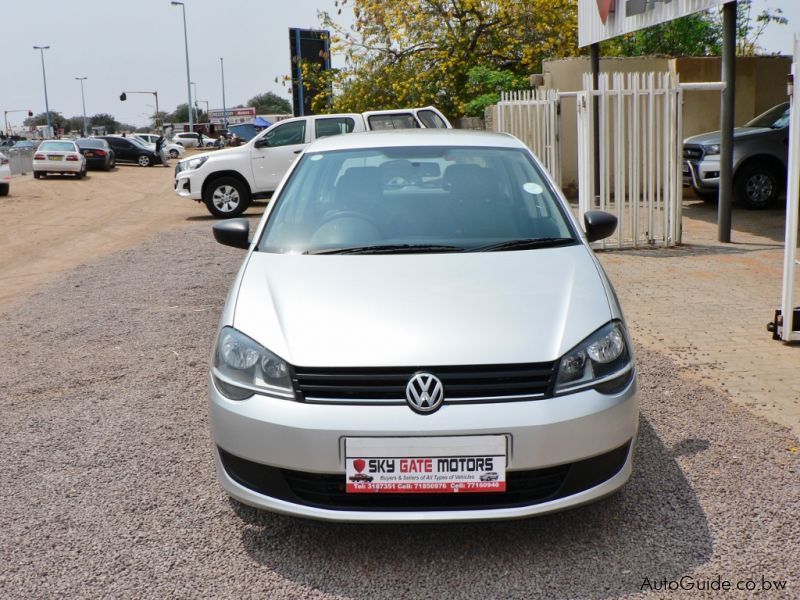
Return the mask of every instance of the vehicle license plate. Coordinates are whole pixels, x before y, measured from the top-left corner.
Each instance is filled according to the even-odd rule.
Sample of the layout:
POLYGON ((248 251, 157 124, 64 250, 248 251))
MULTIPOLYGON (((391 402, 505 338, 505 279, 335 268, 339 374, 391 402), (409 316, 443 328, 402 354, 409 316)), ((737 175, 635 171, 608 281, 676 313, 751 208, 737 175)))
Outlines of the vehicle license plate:
POLYGON ((682 167, 683 173, 688 175, 690 171, 687 163, 683 163, 682 167))
POLYGON ((94 153, 90 152, 86 152, 85 155, 87 157, 93 157, 94 155, 94 153))
POLYGON ((62 156, 58 155, 50 155, 48 158, 51 160, 55 161, 59 161, 62 160, 62 156))
POLYGON ((433 437, 409 438, 345 438, 346 480, 346 492, 351 493, 427 493, 504 492, 506 487, 507 438, 503 435, 487 436, 433 437))

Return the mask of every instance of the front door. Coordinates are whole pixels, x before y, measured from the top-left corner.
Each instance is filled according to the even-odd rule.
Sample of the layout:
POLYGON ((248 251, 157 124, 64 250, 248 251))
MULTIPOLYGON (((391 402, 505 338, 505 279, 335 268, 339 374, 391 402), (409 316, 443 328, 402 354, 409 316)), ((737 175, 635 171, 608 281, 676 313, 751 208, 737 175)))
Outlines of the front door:
POLYGON ((254 180, 259 191, 274 191, 278 185, 283 176, 306 145, 306 119, 302 120, 280 123, 272 127, 261 137, 256 141, 251 154, 251 158, 254 180))

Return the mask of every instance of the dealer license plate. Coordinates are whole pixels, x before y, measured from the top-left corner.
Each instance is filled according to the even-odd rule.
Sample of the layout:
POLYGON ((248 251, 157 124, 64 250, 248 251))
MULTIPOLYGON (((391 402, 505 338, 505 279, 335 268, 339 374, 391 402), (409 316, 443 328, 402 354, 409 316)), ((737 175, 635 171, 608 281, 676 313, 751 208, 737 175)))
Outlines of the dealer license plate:
POLYGON ((506 488, 507 437, 503 435, 487 436, 433 437, 411 438, 345 438, 346 475, 346 492, 351 493, 436 493, 503 492, 506 488))

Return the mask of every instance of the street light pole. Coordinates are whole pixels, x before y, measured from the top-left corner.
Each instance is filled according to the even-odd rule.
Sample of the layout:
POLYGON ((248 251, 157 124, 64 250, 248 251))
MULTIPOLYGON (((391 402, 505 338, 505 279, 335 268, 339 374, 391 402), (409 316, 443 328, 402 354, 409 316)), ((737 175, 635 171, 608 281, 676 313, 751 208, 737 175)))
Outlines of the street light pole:
POLYGON ((224 66, 223 58, 220 56, 221 73, 222 89, 223 113, 223 127, 227 132, 228 126, 227 111, 226 106, 225 89, 224 66))
MULTIPOLYGON (((194 106, 195 116, 195 122, 199 122, 199 118, 197 104, 198 103, 197 98, 196 82, 190 82, 190 85, 194 86, 193 93, 194 101, 193 108, 194 106)), ((191 112, 192 108, 190 105, 190 110, 191 112)))
POLYGON ((83 112, 83 134, 85 138, 88 134, 87 117, 86 115, 85 100, 83 81, 87 79, 87 77, 75 77, 75 79, 80 81, 81 87, 82 102, 83 112))
POLYGON ((33 46, 33 49, 39 50, 41 54, 41 58, 43 77, 45 99, 46 109, 46 113, 48 132, 49 137, 54 135, 52 129, 50 115, 46 81, 45 64, 44 65, 43 51, 50 48, 48 44, 48 46, 33 46))
POLYGON ((189 114, 189 119, 190 131, 194 131, 194 122, 192 116, 192 95, 190 82, 191 82, 189 61, 188 44, 188 36, 186 23, 185 8, 184 2, 175 0, 171 0, 171 5, 180 6, 182 10, 185 44, 186 71, 187 73, 187 86, 188 102, 187 106, 189 114))

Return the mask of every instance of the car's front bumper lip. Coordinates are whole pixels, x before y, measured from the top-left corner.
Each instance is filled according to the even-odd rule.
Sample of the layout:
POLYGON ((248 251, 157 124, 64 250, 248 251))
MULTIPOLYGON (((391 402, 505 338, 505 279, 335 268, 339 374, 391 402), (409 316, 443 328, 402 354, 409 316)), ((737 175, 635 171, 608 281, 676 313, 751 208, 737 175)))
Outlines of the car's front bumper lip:
MULTIPOLYGON (((279 468, 311 473, 344 473, 344 438, 349 437, 390 437, 506 434, 510 437, 508 471, 534 470, 575 462, 613 450, 635 439, 638 426, 638 395, 635 374, 629 385, 619 394, 607 395, 591 390, 549 399, 488 404, 446 405, 434 414, 421 416, 404 406, 346 406, 313 405, 258 396, 242 402, 225 399, 210 380, 210 419, 215 444, 236 457, 279 468)), ((258 493, 234 480, 225 470, 217 454, 218 479, 230 495, 247 504, 276 512, 309 518, 337 521, 437 521, 520 518, 555 511, 593 501, 611 493, 621 487, 630 476, 632 468, 632 449, 621 470, 605 482, 567 497, 518 507, 471 510, 362 511, 350 509, 327 509, 290 502, 258 493)))

